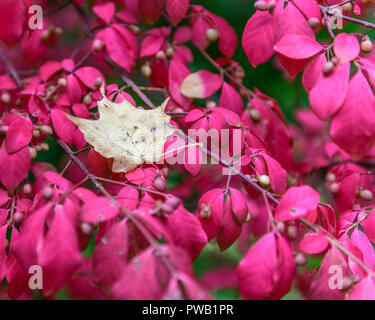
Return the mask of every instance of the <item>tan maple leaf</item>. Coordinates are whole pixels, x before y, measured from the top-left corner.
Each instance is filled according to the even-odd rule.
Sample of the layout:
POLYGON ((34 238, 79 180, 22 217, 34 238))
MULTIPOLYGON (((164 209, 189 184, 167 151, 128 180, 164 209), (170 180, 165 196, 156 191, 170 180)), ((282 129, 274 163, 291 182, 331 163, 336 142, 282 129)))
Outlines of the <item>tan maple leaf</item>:
POLYGON ((171 117, 164 112, 168 99, 160 106, 151 110, 145 110, 141 108, 137 108, 125 100, 120 103, 114 103, 107 98, 104 91, 104 86, 101 89, 103 99, 98 102, 99 120, 89 120, 75 117, 67 114, 66 116, 77 125, 84 135, 85 140, 99 153, 106 158, 113 158, 112 172, 129 172, 145 162, 158 162, 163 156, 163 150, 165 142, 174 134, 175 128, 170 123, 171 117))

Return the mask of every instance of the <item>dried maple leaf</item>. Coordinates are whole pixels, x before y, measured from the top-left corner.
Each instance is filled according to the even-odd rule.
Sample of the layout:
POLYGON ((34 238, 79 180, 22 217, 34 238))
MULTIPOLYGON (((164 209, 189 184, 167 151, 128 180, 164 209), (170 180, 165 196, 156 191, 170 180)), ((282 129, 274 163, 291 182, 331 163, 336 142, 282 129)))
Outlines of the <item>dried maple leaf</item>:
POLYGON ((125 100, 120 104, 110 101, 106 96, 103 87, 101 91, 103 98, 98 104, 98 109, 100 117, 98 120, 87 120, 69 115, 65 115, 77 125, 84 135, 86 141, 93 146, 96 151, 105 157, 114 159, 112 167, 112 172, 129 172, 145 162, 157 162, 162 158, 164 145, 168 138, 173 135, 175 129, 170 123, 170 117, 164 112, 168 99, 160 106, 152 110, 145 110, 141 108, 136 108, 125 100))

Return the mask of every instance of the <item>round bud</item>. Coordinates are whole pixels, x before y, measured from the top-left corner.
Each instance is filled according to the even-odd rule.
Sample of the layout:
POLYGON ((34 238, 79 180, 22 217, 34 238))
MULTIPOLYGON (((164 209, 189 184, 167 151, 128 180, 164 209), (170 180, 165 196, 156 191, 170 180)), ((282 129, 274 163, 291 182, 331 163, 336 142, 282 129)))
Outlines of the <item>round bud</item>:
POLYGON ((354 284, 353 277, 349 276, 347 276, 343 278, 342 283, 342 290, 344 290, 345 291, 350 289, 353 285, 354 284))
POLYGON ((15 224, 19 224, 23 221, 24 217, 24 213, 20 212, 16 212, 16 214, 15 212, 12 219, 15 224))
POLYGON ((145 78, 149 78, 151 75, 152 71, 150 66, 146 64, 144 64, 143 66, 142 64, 141 70, 140 70, 142 74, 145 78))
POLYGON ((254 4, 255 9, 261 11, 267 11, 269 10, 269 6, 267 2, 263 0, 257 0, 254 4))
POLYGON ((234 76, 238 79, 243 79, 245 76, 246 75, 244 69, 242 67, 238 67, 238 69, 237 67, 234 73, 234 76))
POLYGON ((80 228, 83 234, 85 235, 89 235, 93 229, 92 225, 91 225, 87 223, 81 223, 80 228))
POLYGON ((251 108, 249 111, 250 116, 253 121, 258 122, 261 120, 261 116, 260 112, 256 109, 255 108, 251 108))
POLYGON ((156 54, 156 56, 155 54, 156 59, 161 60, 165 59, 166 55, 164 51, 163 50, 159 50, 156 54))
POLYGON ((298 233, 298 230, 296 226, 295 225, 291 225, 287 227, 286 234, 288 238, 292 240, 296 238, 298 233))
POLYGON ((201 210, 199 214, 200 214, 201 218, 206 219, 208 219, 211 215, 211 206, 204 203, 201 206, 201 210))
POLYGON ((51 199, 54 193, 53 189, 51 187, 47 186, 45 186, 44 188, 43 186, 42 192, 42 194, 41 192, 43 198, 47 200, 51 199))
POLYGON ((164 190, 165 192, 166 186, 166 179, 162 176, 157 176, 154 180, 153 184, 156 189, 163 192, 164 190))
POLYGON ((258 182, 259 180, 260 185, 266 187, 270 185, 270 177, 267 175, 262 175, 258 177, 258 182))
POLYGON ((49 151, 49 146, 46 142, 42 142, 40 145, 41 149, 41 151, 45 152, 49 151))
POLYGON ((161 174, 166 178, 168 178, 170 172, 168 167, 163 167, 161 170, 161 174))
POLYGON ((251 221, 251 214, 249 213, 248 212, 245 220, 245 223, 247 223, 251 221))
POLYGON ((42 125, 40 128, 41 133, 45 134, 46 135, 52 135, 53 133, 52 128, 50 126, 46 125, 42 125))
POLYGON ((87 94, 83 99, 83 103, 87 106, 90 106, 92 103, 92 99, 91 94, 87 94))
POLYGON ((103 80, 102 77, 98 77, 97 78, 96 77, 94 81, 94 85, 95 87, 99 87, 103 84, 103 80))
POLYGON ((37 152, 35 148, 33 147, 31 147, 29 148, 30 156, 32 160, 36 158, 37 154, 37 152))
POLYGON ((61 36, 63 33, 63 29, 59 27, 55 27, 57 28, 53 28, 55 29, 53 30, 56 35, 61 36))
POLYGON ((372 50, 373 45, 371 40, 369 39, 367 39, 361 42, 361 50, 365 53, 370 53, 372 50))
POLYGON ((298 178, 288 173, 287 180, 288 185, 289 187, 296 186, 298 183, 298 178))
POLYGON ((105 44, 102 40, 98 39, 95 39, 92 44, 92 49, 97 52, 99 52, 103 50, 105 46, 105 44))
POLYGON ((333 183, 329 185, 328 189, 334 194, 337 194, 339 192, 340 188, 340 184, 336 182, 333 182, 333 183))
POLYGON ((218 30, 215 28, 211 28, 207 29, 206 33, 206 37, 209 42, 216 42, 218 40, 219 36, 218 30))
POLYGON ((62 88, 65 88, 67 85, 67 80, 64 78, 60 78, 58 81, 58 86, 62 88))
POLYGON ((324 66, 322 70, 322 72, 326 75, 330 74, 333 70, 335 66, 335 65, 332 61, 328 61, 324 66))
POLYGON ((24 185, 23 188, 23 193, 27 194, 31 194, 32 192, 32 188, 31 184, 28 184, 28 183, 24 185))
POLYGON ((39 138, 40 136, 40 131, 37 129, 33 129, 33 133, 32 134, 34 138, 39 138))
POLYGON ((321 25, 325 27, 326 26, 326 22, 324 17, 322 17, 321 22, 320 20, 321 25))
POLYGON ((163 203, 160 208, 162 212, 164 215, 168 215, 172 213, 173 213, 174 209, 171 205, 167 203, 163 203))
POLYGON ((295 256, 295 261, 297 265, 302 266, 306 265, 307 263, 307 259, 305 255, 300 252, 295 256))
POLYGON ((209 100, 207 100, 206 104, 206 108, 209 109, 215 108, 217 106, 215 101, 209 100))
POLYGON ((335 65, 335 66, 339 64, 339 59, 336 57, 332 57, 330 61, 335 65))
POLYGON ((347 3, 341 6, 343 12, 348 13, 352 12, 353 8, 353 7, 351 3, 347 3))
POLYGON ((312 18, 309 18, 308 22, 311 28, 313 28, 313 29, 318 27, 320 25, 320 21, 319 19, 315 17, 310 17, 312 18))
POLYGON ((1 96, 1 99, 2 103, 7 104, 9 104, 11 100, 11 97, 9 93, 8 92, 4 92, 1 96))
POLYGON ((276 226, 276 231, 282 234, 285 232, 286 228, 285 223, 283 221, 279 221, 276 226))
POLYGON ((364 190, 360 190, 359 194, 359 198, 363 199, 364 200, 369 201, 373 200, 373 195, 371 191, 367 189, 362 189, 364 190))
POLYGON ((0 126, 0 135, 5 135, 7 132, 9 128, 9 127, 5 125, 1 125, 3 126, 0 126))
POLYGON ((42 42, 45 42, 49 40, 51 33, 52 32, 48 29, 47 29, 43 31, 41 35, 41 38, 40 38, 42 42))
POLYGON ((134 25, 130 25, 130 29, 133 34, 138 35, 141 33, 141 30, 138 26, 134 25))
POLYGON ((336 180, 336 175, 332 172, 328 172, 326 176, 326 181, 329 182, 335 182, 336 180))
POLYGON ((274 10, 276 6, 276 0, 269 0, 268 5, 268 9, 272 14, 273 9, 274 10))
POLYGON ((181 200, 180 199, 176 197, 171 197, 173 198, 169 198, 165 203, 172 207, 175 210, 180 206, 181 202, 181 200))
POLYGON ((168 46, 166 49, 166 54, 169 59, 173 58, 175 51, 173 47, 172 46, 168 46))

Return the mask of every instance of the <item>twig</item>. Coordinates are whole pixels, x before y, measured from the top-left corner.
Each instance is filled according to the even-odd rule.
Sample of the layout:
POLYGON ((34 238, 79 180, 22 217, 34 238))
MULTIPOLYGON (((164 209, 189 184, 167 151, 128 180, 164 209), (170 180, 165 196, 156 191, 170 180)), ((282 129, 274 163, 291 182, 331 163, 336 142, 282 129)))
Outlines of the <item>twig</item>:
POLYGON ((0 50, 0 59, 2 63, 3 63, 5 67, 9 72, 14 80, 19 90, 23 89, 23 86, 20 78, 16 70, 11 63, 3 49, 3 43, 1 43, 0 50))

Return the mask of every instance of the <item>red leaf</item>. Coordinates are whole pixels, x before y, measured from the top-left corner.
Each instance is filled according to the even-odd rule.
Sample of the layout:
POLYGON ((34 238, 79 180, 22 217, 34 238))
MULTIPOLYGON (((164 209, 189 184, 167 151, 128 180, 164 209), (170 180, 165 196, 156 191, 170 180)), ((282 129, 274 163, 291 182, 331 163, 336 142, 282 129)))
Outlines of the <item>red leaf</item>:
POLYGON ((172 20, 172 22, 174 26, 178 25, 182 19, 186 14, 189 8, 190 1, 188 0, 166 0, 166 9, 172 20))
POLYGON ((265 62, 271 58, 274 52, 274 44, 275 30, 277 26, 277 21, 274 16, 267 12, 257 11, 248 21, 246 25, 243 33, 242 44, 244 50, 249 60, 253 67, 256 67, 257 65, 265 62), (263 48, 260 51, 259 48, 263 48))
POLYGON ((94 281, 101 285, 107 286, 111 285, 120 278, 126 265, 128 245, 127 241, 128 237, 127 223, 125 219, 113 225, 108 231, 100 240, 94 251, 93 256, 94 281))
POLYGON ((102 78, 100 79, 104 80, 104 77, 100 71, 95 68, 87 66, 88 67, 83 67, 78 69, 74 72, 75 74, 83 84, 89 88, 94 89, 95 87, 95 80, 98 78, 102 78))
POLYGON ((375 107, 374 109, 375 100, 371 88, 361 70, 359 70, 350 81, 347 96, 341 109, 333 118, 331 124, 330 133, 332 138, 335 143, 352 156, 355 160, 360 158, 368 153, 372 147, 375 136, 375 107))
POLYGON ((82 209, 81 216, 81 220, 88 222, 99 223, 113 218, 117 216, 119 209, 117 205, 111 202, 113 201, 105 197, 99 197, 87 203, 86 202, 82 209))
POLYGON ((310 212, 316 210, 319 203, 320 196, 318 192, 308 186, 301 186, 299 187, 291 187, 284 195, 280 201, 277 208, 276 213, 276 217, 278 220, 285 221, 294 220, 298 218, 302 217, 306 215, 310 212))
POLYGON ((0 149, 0 181, 8 190, 12 190, 16 188, 27 176, 29 172, 31 165, 31 159, 29 149, 29 147, 27 146, 12 154, 9 154, 6 150, 4 142, 0 149))
POLYGON ((7 132, 5 143, 6 148, 9 153, 13 153, 18 151, 23 148, 29 144, 32 138, 33 128, 33 124, 28 118, 18 117, 18 119, 14 120, 10 125, 7 132))
POLYGON ((296 271, 296 267, 292 253, 288 244, 284 238, 273 233, 269 233, 262 238, 250 249, 237 268, 237 272, 239 287, 241 293, 245 299, 253 300, 268 299, 280 299, 290 290, 292 281, 296 271))
POLYGON ((310 58, 318 53, 325 48, 319 44, 320 43, 310 37, 302 35, 290 34, 285 36, 274 46, 274 50, 279 53, 288 58, 293 59, 300 60, 310 58))
POLYGON ((72 222, 62 206, 56 206, 53 220, 40 252, 39 257, 39 262, 43 270, 43 289, 45 294, 48 295, 55 292, 61 288, 82 263, 82 260, 78 245, 77 235, 72 222))
POLYGON ((164 0, 141 0, 143 1, 138 1, 138 8, 140 13, 145 19, 149 24, 153 24, 158 20, 161 15, 164 3, 164 0))
POLYGON ((320 229, 319 228, 318 233, 310 232, 306 233, 299 245, 299 249, 303 252, 307 254, 318 254, 324 251, 328 248, 329 244, 329 239, 328 241, 327 237, 324 232, 320 229))
POLYGON ((71 121, 66 117, 64 112, 55 108, 51 111, 51 117, 54 128, 54 130, 58 136, 60 138, 64 141, 71 146, 73 145, 74 134, 76 130, 76 128, 73 122, 71 121))
POLYGON ((2 0, 0 4, 0 40, 4 41, 7 44, 12 46, 16 44, 23 32, 26 24, 26 6, 23 0, 2 0))
POLYGON ((239 115, 241 115, 243 111, 243 101, 239 93, 230 85, 225 82, 224 81, 222 88, 219 104, 220 107, 229 109, 230 110, 238 114, 239 115))
POLYGON ((336 56, 339 60, 340 64, 344 64, 353 60, 360 54, 360 46, 358 40, 356 36, 352 34, 343 33, 339 33, 341 34, 337 35, 334 41, 334 49, 336 56))
POLYGON ((107 3, 99 4, 93 6, 93 12, 107 24, 111 21, 115 13, 115 4, 112 2, 105 2, 107 3))
POLYGON ((214 94, 218 90, 219 90, 223 82, 223 78, 218 75, 206 70, 202 70, 191 74, 187 76, 184 80, 181 85, 181 92, 185 97, 192 98, 206 98, 214 94))

